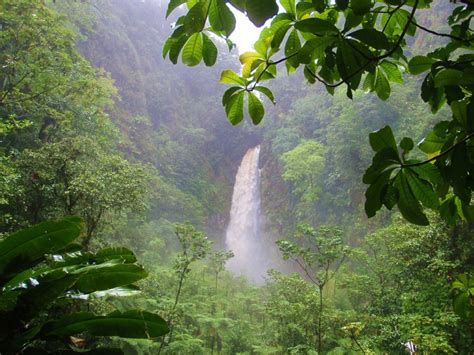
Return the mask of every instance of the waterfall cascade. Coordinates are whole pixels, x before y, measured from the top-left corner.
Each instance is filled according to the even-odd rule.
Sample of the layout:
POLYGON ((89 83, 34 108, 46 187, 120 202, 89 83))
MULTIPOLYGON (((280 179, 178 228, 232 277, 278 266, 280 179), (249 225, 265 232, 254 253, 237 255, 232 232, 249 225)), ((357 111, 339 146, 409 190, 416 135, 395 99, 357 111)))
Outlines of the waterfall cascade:
POLYGON ((226 233, 226 245, 228 249, 232 250, 235 256, 227 264, 228 269, 236 273, 244 275, 256 283, 263 283, 268 261, 261 237, 260 190, 260 173, 258 165, 259 161, 260 145, 248 150, 239 166, 233 191, 230 220, 226 233))

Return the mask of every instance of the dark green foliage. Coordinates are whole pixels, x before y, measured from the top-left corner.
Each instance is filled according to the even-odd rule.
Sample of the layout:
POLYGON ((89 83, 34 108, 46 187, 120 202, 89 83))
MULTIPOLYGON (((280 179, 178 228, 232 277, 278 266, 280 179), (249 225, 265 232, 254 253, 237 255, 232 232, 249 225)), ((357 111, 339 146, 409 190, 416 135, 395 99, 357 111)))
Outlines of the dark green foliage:
POLYGON ((2 257, 0 305, 1 325, 0 350, 6 353, 13 353, 31 347, 38 349, 52 342, 57 342, 57 350, 68 348, 68 342, 72 342, 70 336, 80 336, 85 333, 94 336, 115 336, 135 338, 149 338, 161 336, 168 332, 167 324, 162 318, 154 314, 138 310, 111 313, 105 316, 82 312, 63 315, 57 313, 59 305, 73 304, 75 299, 86 299, 106 296, 110 294, 127 295, 137 293, 132 283, 147 277, 146 271, 138 265, 132 252, 124 248, 103 249, 93 253, 82 252, 72 242, 77 239, 82 232, 84 224, 80 218, 70 217, 56 222, 50 221, 16 232, 0 242, 2 257))

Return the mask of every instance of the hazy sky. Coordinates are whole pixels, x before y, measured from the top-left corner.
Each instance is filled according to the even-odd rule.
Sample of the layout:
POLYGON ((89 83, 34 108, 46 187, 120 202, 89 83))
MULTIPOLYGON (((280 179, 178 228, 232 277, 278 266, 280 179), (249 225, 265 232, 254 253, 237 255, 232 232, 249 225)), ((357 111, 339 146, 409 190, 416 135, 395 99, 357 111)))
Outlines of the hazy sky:
POLYGON ((237 21, 236 28, 230 37, 233 42, 237 44, 239 53, 242 53, 246 51, 252 51, 254 42, 258 39, 261 29, 254 26, 247 17, 240 12, 236 10, 231 7, 237 21))

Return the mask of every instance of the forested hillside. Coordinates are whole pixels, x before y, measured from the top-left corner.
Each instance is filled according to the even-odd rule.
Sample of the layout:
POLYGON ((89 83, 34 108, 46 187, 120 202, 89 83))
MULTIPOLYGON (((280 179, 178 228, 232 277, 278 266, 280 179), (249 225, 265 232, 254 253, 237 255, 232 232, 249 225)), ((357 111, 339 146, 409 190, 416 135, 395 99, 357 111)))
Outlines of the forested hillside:
POLYGON ((474 262, 472 188, 473 38, 470 25, 473 4, 426 1, 278 1, 173 0, 90 0, 82 1, 4 0, 0 2, 0 342, 0 354, 84 352, 110 354, 407 354, 470 354, 474 346, 474 262), (239 53, 227 39, 235 25, 230 9, 243 12, 262 32, 253 52, 239 53), (427 79, 418 74, 430 69, 427 79))

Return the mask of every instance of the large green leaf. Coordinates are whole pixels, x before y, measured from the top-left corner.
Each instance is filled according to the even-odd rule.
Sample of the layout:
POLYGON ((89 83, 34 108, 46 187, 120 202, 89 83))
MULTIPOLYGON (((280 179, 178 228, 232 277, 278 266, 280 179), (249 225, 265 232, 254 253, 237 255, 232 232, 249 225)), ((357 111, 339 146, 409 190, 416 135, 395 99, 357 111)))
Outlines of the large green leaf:
POLYGON ((366 214, 369 218, 375 216, 376 212, 381 208, 384 200, 384 193, 387 189, 387 185, 391 174, 391 169, 381 174, 379 174, 375 180, 369 187, 366 191, 365 195, 366 197, 366 201, 364 206, 366 214))
POLYGON ((434 130, 429 132, 426 136, 420 143, 418 146, 422 151, 428 154, 436 153, 440 151, 446 143, 447 139, 443 137, 439 137, 434 130))
POLYGON ((305 42, 302 48, 298 52, 298 59, 300 63, 309 64, 314 59, 319 59, 323 57, 327 48, 335 42, 335 37, 324 36, 320 37, 313 38, 305 42))
POLYGON ((78 313, 65 316, 56 321, 50 322, 45 324, 41 331, 42 337, 62 337, 69 336, 85 332, 95 336, 118 336, 128 338, 154 338, 164 335, 169 332, 166 322, 159 316, 155 314, 138 310, 131 310, 122 313, 117 311, 104 316, 97 316, 91 313, 78 313))
POLYGON ((397 146, 391 127, 387 125, 379 130, 369 134, 369 141, 371 146, 373 150, 377 152, 385 148, 390 148, 397 153, 397 146))
POLYGON ((206 66, 212 66, 215 64, 217 57, 218 52, 217 48, 211 39, 204 33, 202 33, 203 39, 203 56, 204 62, 206 66))
POLYGON ((232 87, 231 87, 225 91, 223 96, 222 99, 222 105, 225 106, 226 106, 230 99, 237 91, 242 90, 240 91, 244 90, 240 87, 236 86, 232 87))
POLYGON ((240 77, 233 71, 229 69, 225 69, 227 70, 222 71, 219 83, 224 84, 236 84, 244 86, 245 84, 245 80, 240 77))
POLYGON ((181 51, 183 47, 187 41, 189 37, 189 36, 185 34, 173 40, 171 44, 170 45, 169 53, 169 57, 171 61, 173 64, 177 64, 178 58, 181 51))
POLYGON ((258 97, 254 94, 251 92, 249 92, 248 99, 248 111, 253 123, 257 126, 261 121, 264 115, 264 108, 262 103, 258 97))
POLYGON ((436 61, 434 59, 424 56, 413 56, 415 57, 411 58, 408 64, 408 68, 411 74, 417 75, 431 68, 432 64, 436 61))
POLYGON ((187 0, 170 0, 168 6, 166 14, 166 17, 168 17, 176 8, 185 3, 186 3, 187 0))
POLYGON ((63 249, 80 235, 83 228, 83 221, 78 217, 68 217, 56 222, 44 222, 32 227, 17 232, 0 242, 0 273, 13 263, 21 263, 30 264, 43 258, 45 254, 55 253, 63 249))
POLYGON ((208 7, 211 0, 206 0, 204 1, 200 1, 195 4, 189 11, 186 16, 184 20, 184 27, 186 31, 189 35, 202 31, 204 27, 206 20, 206 16, 208 7))
POLYGON ((348 40, 342 40, 338 42, 338 46, 336 54, 336 62, 337 68, 342 79, 355 90, 359 84, 362 73, 360 69, 361 68, 361 64, 359 60, 359 55, 353 47, 348 40))
POLYGON ((295 15, 296 8, 295 5, 295 0, 280 0, 280 2, 283 7, 286 11, 287 12, 292 14, 295 15))
POLYGON ((274 16, 278 13, 278 6, 275 0, 246 0, 246 9, 248 18, 258 27, 262 26, 266 21, 274 16))
POLYGON ((391 92, 391 88, 388 80, 385 74, 379 69, 377 71, 375 83, 375 91, 377 95, 380 99, 385 101, 386 100, 390 97, 391 92))
POLYGON ((347 35, 359 40, 372 47, 376 49, 390 49, 390 44, 387 38, 383 32, 378 31, 374 29, 360 29, 347 35))
POLYGON ((271 90, 266 87, 261 86, 257 86, 256 88, 255 86, 255 90, 260 92, 263 94, 274 104, 276 103, 275 100, 275 98, 271 90))
POLYGON ((429 221, 423 212, 420 204, 413 194, 410 188, 406 177, 404 173, 400 172, 395 179, 394 183, 398 190, 399 194, 398 206, 401 213, 406 220, 414 224, 421 225, 429 225, 429 221))
POLYGON ((313 34, 323 36, 321 35, 336 34, 340 33, 335 25, 328 21, 318 18, 308 18, 310 19, 305 19, 296 23, 295 28, 302 32, 312 33, 313 34))
POLYGON ((87 293, 114 288, 131 284, 144 278, 149 274, 140 266, 133 264, 115 264, 111 262, 103 264, 91 265, 77 270, 71 273, 79 276, 75 286, 80 292, 87 293))
POLYGON ((406 178, 408 182, 410 188, 417 200, 418 200, 426 207, 433 209, 437 209, 439 206, 439 200, 437 194, 433 191, 433 187, 429 183, 424 180, 421 180, 415 173, 414 175, 409 169, 406 173, 406 178))
POLYGON ((226 105, 225 108, 227 116, 232 125, 236 125, 243 120, 243 111, 244 95, 245 91, 241 91, 231 96, 226 105))
POLYGON ((398 66, 395 64, 386 60, 383 60, 380 64, 380 66, 383 70, 384 72, 387 76, 388 80, 397 83, 401 84, 403 83, 403 79, 402 74, 398 66))
POLYGON ((209 21, 214 30, 223 31, 227 37, 235 30, 236 20, 234 15, 227 6, 225 0, 212 0, 209 9, 209 21))
POLYGON ((445 69, 440 71, 435 75, 434 80, 435 87, 449 86, 466 85, 474 85, 474 75, 466 75, 466 73, 462 71, 453 69, 445 69))
POLYGON ((370 10, 372 5, 372 1, 370 0, 351 0, 350 2, 350 6, 355 15, 365 15, 370 10))
POLYGON ((410 167, 410 169, 414 171, 419 177, 425 180, 430 181, 433 185, 437 185, 441 183, 443 179, 441 174, 439 170, 434 164, 431 164, 427 163, 429 164, 424 164, 420 166, 410 167))
POLYGON ((291 21, 287 20, 283 21, 277 22, 277 26, 271 42, 271 47, 274 48, 279 48, 290 27, 291 21))
POLYGON ((288 58, 286 62, 295 68, 299 65, 299 61, 297 57, 295 55, 299 50, 301 47, 301 43, 299 38, 298 31, 294 30, 292 30, 289 35, 287 41, 285 45, 285 56, 288 58))
POLYGON ((182 62, 189 66, 194 66, 198 65, 201 61, 203 56, 203 37, 202 33, 195 33, 190 36, 185 45, 182 51, 182 62))

